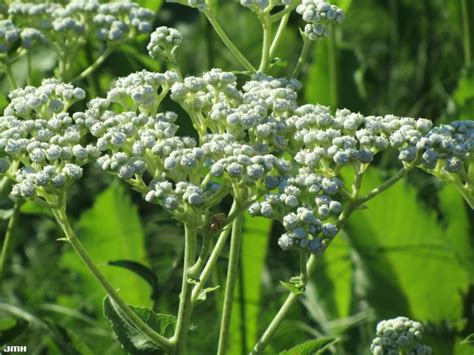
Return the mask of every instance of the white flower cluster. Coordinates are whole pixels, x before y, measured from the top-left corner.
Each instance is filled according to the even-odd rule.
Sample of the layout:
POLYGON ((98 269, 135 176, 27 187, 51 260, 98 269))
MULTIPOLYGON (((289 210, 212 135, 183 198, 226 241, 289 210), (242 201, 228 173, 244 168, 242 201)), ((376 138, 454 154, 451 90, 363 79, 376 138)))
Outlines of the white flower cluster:
POLYGON ((4 20, 0 20, 0 53, 4 53, 8 51, 10 47, 16 43, 20 37, 20 32, 18 28, 13 24, 11 20, 8 19, 4 20))
MULTIPOLYGON (((86 131, 84 127, 84 114, 76 113, 71 116, 67 111, 72 104, 85 98, 85 92, 81 89, 59 82, 54 79, 46 79, 39 88, 30 86, 12 91, 9 96, 11 101, 0 118, 0 155, 10 159, 13 170, 9 171, 10 175, 16 182, 11 191, 13 196, 28 198, 39 198, 50 203, 52 197, 60 194, 74 181, 82 176, 82 165, 98 157, 98 150, 92 145, 83 146, 81 142, 86 131)), ((5 162, 2 169, 5 172, 5 162)))
MULTIPOLYGON (((392 144, 400 148, 400 152, 399 159, 403 161, 411 161, 420 156, 421 167, 430 172, 441 177, 454 173, 464 180, 468 180, 467 175, 474 165, 474 121, 456 121, 449 124, 432 128, 428 125, 422 129, 422 133, 413 129, 406 129, 400 128, 392 140, 392 144)), ((417 123, 419 126, 420 120, 417 123)))
MULTIPOLYGON (((50 42, 61 44, 68 43, 77 43, 78 39, 85 38, 94 33, 102 40, 111 42, 118 41, 143 33, 149 33, 152 29, 153 12, 130 1, 122 1, 106 3, 100 3, 96 0, 73 0, 64 5, 57 3, 39 3, 25 2, 16 0, 9 5, 8 12, 10 18, 16 26, 23 29, 30 28, 35 30, 34 38, 40 38, 37 32, 41 33, 50 42)), ((32 35, 31 30, 25 34, 28 43, 28 36, 32 35)))
POLYGON ((132 37, 141 33, 148 33, 152 31, 153 12, 148 9, 140 7, 138 4, 131 2, 112 2, 108 3, 100 4, 98 10, 98 14, 94 16, 93 21, 99 28, 98 33, 100 38, 109 41, 119 41, 128 37, 132 37))
POLYGON ((341 23, 344 19, 344 12, 334 5, 332 5, 325 0, 302 0, 301 4, 296 8, 296 12, 302 16, 303 20, 307 23, 304 28, 304 32, 310 40, 315 40, 319 38, 325 37, 328 35, 327 24, 332 23, 341 23))
POLYGON ((342 181, 337 178, 328 178, 312 172, 309 168, 300 168, 295 176, 280 179, 272 177, 266 181, 266 185, 269 190, 277 188, 277 192, 273 192, 266 194, 264 201, 255 203, 248 209, 251 215, 258 215, 282 221, 287 232, 281 236, 278 242, 281 248, 285 250, 298 247, 316 254, 322 252, 324 245, 324 240, 333 238, 337 232, 336 226, 329 221, 331 217, 337 218, 342 211, 343 205, 337 200, 339 190, 342 186, 342 181))
POLYGON ((151 203, 157 203, 181 217, 191 210, 207 210, 237 189, 243 189, 255 202, 250 208, 250 213, 281 221, 287 231, 278 241, 283 249, 301 248, 317 255, 337 232, 336 221, 343 209, 346 193, 338 176, 344 166, 365 166, 371 163, 377 153, 388 148, 397 148, 403 165, 418 166, 437 175, 453 174, 467 182, 472 160, 474 128, 472 122, 456 122, 436 128, 427 120, 392 116, 364 116, 344 109, 332 114, 327 107, 316 105, 298 105, 297 92, 302 85, 296 80, 278 79, 259 74, 239 87, 235 74, 213 69, 199 77, 180 78, 176 72, 157 73, 142 71, 117 80, 106 97, 91 100, 85 113, 68 114, 67 110, 75 102, 85 97, 83 90, 47 79, 40 88, 29 87, 11 92, 11 101, 2 119, 2 132, 0 144, 0 172, 11 174, 17 168, 13 162, 22 161, 14 193, 27 197, 36 192, 31 186, 54 192, 79 176, 79 166, 95 158, 100 168, 125 180, 151 203), (183 107, 197 131, 200 139, 178 135, 177 114, 171 112, 159 112, 161 102, 167 95, 183 107), (94 145, 82 147, 81 140, 87 130, 96 140, 94 145))
POLYGON ((160 58, 169 59, 172 55, 172 51, 176 48, 181 44, 183 38, 181 32, 173 28, 163 26, 157 28, 151 35, 149 44, 148 44, 147 48, 149 55, 153 58, 160 58))
MULTIPOLYGON (((267 8, 270 4, 270 0, 240 0, 241 5, 245 7, 249 8, 253 10, 263 10, 267 8)), ((293 0, 276 0, 271 2, 272 6, 282 5, 285 6, 290 5, 295 1, 293 0)))
POLYGON ((200 131, 207 131, 230 134, 243 142, 247 142, 257 146, 259 151, 281 151, 288 143, 289 131, 288 120, 293 111, 297 106, 297 100, 296 90, 302 86, 297 80, 277 79, 258 74, 251 80, 244 84, 241 92, 237 87, 236 78, 233 74, 214 69, 200 77, 191 77, 185 78, 184 82, 175 84, 172 88, 171 98, 179 103, 189 112, 200 112, 192 117, 194 126, 200 131))
POLYGON ((178 74, 174 71, 169 71, 165 73, 155 73, 144 70, 143 71, 134 73, 126 77, 119 78, 108 93, 107 98, 110 102, 118 103, 126 109, 130 111, 139 111, 145 113, 156 113, 159 105, 161 101, 168 92, 172 85, 179 80, 178 74))
POLYGON ((379 322, 376 329, 376 336, 371 345, 371 352, 375 355, 398 355, 400 350, 404 350, 408 355, 431 355, 432 351, 431 348, 420 343, 424 330, 424 329, 421 323, 410 320, 405 317, 398 317, 396 318, 379 322))

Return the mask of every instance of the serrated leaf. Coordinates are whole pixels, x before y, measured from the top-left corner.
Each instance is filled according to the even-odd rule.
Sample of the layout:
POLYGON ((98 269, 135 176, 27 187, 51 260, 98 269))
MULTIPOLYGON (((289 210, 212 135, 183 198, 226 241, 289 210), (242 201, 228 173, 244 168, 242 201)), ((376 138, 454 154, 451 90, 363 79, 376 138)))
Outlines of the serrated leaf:
MULTIPOLYGON (((109 321, 120 343, 127 352, 133 355, 146 355, 157 354, 161 352, 161 348, 156 344, 146 335, 139 330, 118 307, 114 301, 108 295, 104 300, 104 315, 109 321)), ((149 326, 160 334, 165 336, 170 326, 174 327, 176 320, 175 316, 154 313, 150 309, 135 307, 130 308, 149 326)))
POLYGON ((150 296, 152 300, 155 300, 157 295, 159 291, 159 284, 157 275, 148 267, 139 262, 128 260, 117 260, 108 262, 109 265, 120 267, 128 270, 134 273, 139 276, 143 279, 151 286, 152 292, 150 296))
POLYGON ((288 282, 280 281, 280 284, 291 292, 295 294, 303 294, 304 292, 304 287, 303 287, 300 285, 298 285, 293 282, 288 282))
POLYGON ((8 343, 12 341, 24 332, 29 326, 29 322, 22 319, 9 318, 0 320, 0 345, 8 343))
MULTIPOLYGON (((449 200, 449 208, 452 212, 443 216, 445 220, 443 224, 439 222, 434 210, 430 210, 417 199, 417 191, 403 182, 399 182, 381 195, 368 202, 369 209, 355 212, 348 223, 347 229, 354 252, 358 257, 359 270, 365 275, 365 280, 356 280, 357 288, 363 286, 363 281, 368 283, 363 296, 381 317, 392 317, 402 314, 414 319, 431 321, 437 324, 448 321, 454 322, 462 317, 464 308, 462 294, 466 292, 469 284, 469 272, 461 261, 469 258, 472 252, 469 242, 469 233, 466 210, 460 196, 455 194, 441 198, 443 207, 449 200), (436 298, 432 295, 436 289, 436 298)), ((364 191, 379 186, 382 182, 376 171, 370 169, 364 178, 364 191)))
POLYGON ((311 340, 298 345, 288 350, 280 352, 280 355, 308 355, 319 354, 332 344, 338 340, 335 338, 321 338, 319 339, 311 340))

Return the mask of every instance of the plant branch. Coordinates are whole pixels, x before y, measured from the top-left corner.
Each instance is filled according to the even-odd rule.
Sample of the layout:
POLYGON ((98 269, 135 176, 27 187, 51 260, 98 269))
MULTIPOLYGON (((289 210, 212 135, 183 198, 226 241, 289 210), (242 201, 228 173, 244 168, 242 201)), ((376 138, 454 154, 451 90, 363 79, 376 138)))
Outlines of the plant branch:
POLYGON ((251 72, 256 72, 256 70, 253 66, 239 50, 233 43, 224 31, 220 25, 215 17, 209 12, 205 11, 204 13, 217 34, 239 62, 244 68, 251 72))
POLYGON ((125 302, 118 293, 108 281, 92 260, 80 241, 75 234, 67 218, 65 207, 63 207, 51 210, 56 219, 57 222, 63 231, 67 239, 84 264, 106 291, 111 298, 117 305, 120 309, 136 327, 140 331, 158 345, 162 347, 165 351, 170 352, 173 347, 169 339, 166 338, 159 334, 147 325, 125 302))
POLYGON ((4 239, 1 252, 0 261, 0 290, 3 283, 3 279, 5 271, 8 254, 10 250, 14 229, 18 219, 20 203, 15 201, 12 214, 9 219, 4 239))
MULTIPOLYGON (((231 224, 227 224, 223 229, 220 234, 212 252, 209 258, 200 275, 197 283, 194 287, 192 291, 192 300, 193 304, 195 304, 199 296, 202 289, 205 285, 221 253, 231 229, 231 224)), ((235 200, 228 215, 234 214, 232 213, 237 209, 237 205, 235 200)))
POLYGON ((109 56, 113 51, 114 49, 115 48, 111 46, 107 46, 107 47, 103 53, 88 67, 72 80, 73 83, 81 80, 84 79, 94 72, 109 56))
POLYGON ((296 65, 291 76, 293 78, 297 78, 302 68, 302 67, 306 60, 310 51, 312 42, 307 38, 303 35, 303 44, 301 52, 296 65))
POLYGON ((282 17, 280 21, 279 26, 271 44, 270 49, 270 57, 273 58, 277 49, 283 34, 288 22, 290 14, 288 13, 282 17))
POLYGON ((232 309, 234 298, 235 285, 237 278, 237 271, 240 252, 240 248, 243 222, 243 213, 237 216, 232 225, 232 230, 230 250, 225 291, 219 338, 217 354, 222 355, 226 354, 228 346, 228 342, 232 309))
POLYGON ((176 347, 174 354, 180 355, 186 353, 186 344, 189 328, 192 310, 192 304, 191 300, 192 290, 189 280, 189 271, 194 262, 196 246, 197 228, 188 224, 185 224, 185 242, 184 251, 183 274, 182 285, 175 333, 171 341, 176 347))
POLYGON ((262 26, 263 32, 263 40, 262 53, 260 65, 258 71, 264 73, 268 70, 269 62, 270 64, 270 54, 272 42, 272 24, 269 18, 268 14, 264 13, 260 18, 262 26))

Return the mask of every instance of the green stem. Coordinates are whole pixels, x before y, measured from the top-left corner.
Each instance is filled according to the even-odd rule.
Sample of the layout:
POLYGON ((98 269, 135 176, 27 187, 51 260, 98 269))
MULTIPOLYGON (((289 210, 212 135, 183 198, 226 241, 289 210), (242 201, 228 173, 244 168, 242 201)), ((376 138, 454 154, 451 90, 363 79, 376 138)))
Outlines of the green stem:
POLYGON ((270 53, 272 42, 272 24, 268 15, 268 14, 264 13, 260 18, 263 30, 263 38, 262 55, 260 65, 258 71, 264 73, 268 70, 268 68, 270 61, 270 53))
MULTIPOLYGON (((262 353, 265 348, 286 316, 288 312, 301 294, 299 293, 290 293, 285 301, 261 337, 255 345, 251 353, 252 354, 258 354, 262 353)), ((307 275, 310 275, 316 266, 317 257, 313 254, 310 257, 306 265, 306 271, 307 275)))
MULTIPOLYGON (((251 353, 253 355, 262 353, 282 322, 292 306, 301 295, 301 293, 290 293, 285 301, 263 334, 254 347, 251 353)), ((335 227, 340 230, 358 205, 355 201, 350 201, 338 219, 335 227)), ((307 281, 312 274, 316 266, 317 256, 313 254, 309 258, 306 264, 306 281, 302 286, 306 286, 307 281)), ((360 188, 360 184, 362 175, 358 175, 353 187, 360 188)), ((326 251, 333 239, 327 242, 322 253, 326 251)), ((352 194, 357 196, 358 190, 354 190, 352 194)))
POLYGON ((192 292, 192 288, 189 282, 189 270, 193 264, 195 256, 197 231, 196 227, 185 224, 185 242, 184 251, 183 274, 182 285, 175 333, 171 341, 176 345, 176 348, 174 354, 179 355, 186 353, 186 345, 193 306, 191 300, 192 292))
MULTIPOLYGON (((197 300, 202 289, 210 276, 219 257, 225 244, 231 229, 231 224, 227 224, 224 228, 220 234, 212 252, 199 277, 198 283, 194 287, 192 293, 192 301, 194 305, 197 300)), ((231 208, 229 215, 233 214, 233 212, 237 209, 237 205, 234 200, 234 203, 231 208)))
POLYGON ((218 35, 227 47, 232 53, 242 66, 249 71, 253 73, 257 71, 253 66, 239 50, 233 43, 230 39, 226 34, 220 25, 215 17, 210 13, 206 10, 205 14, 208 20, 218 35))
POLYGON ((237 216, 232 225, 232 231, 228 267, 226 284, 224 296, 223 310, 222 314, 218 346, 217 354, 222 355, 226 354, 228 346, 229 334, 232 309, 234 298, 235 285, 237 278, 237 271, 240 252, 240 248, 243 222, 243 213, 237 216))
POLYGON ((301 282, 305 285, 306 285, 308 276, 307 274, 307 270, 306 263, 307 263, 306 252, 302 250, 300 250, 300 264, 301 282))
POLYGON ((310 51, 312 42, 308 39, 304 37, 303 38, 303 44, 301 52, 296 65, 293 72, 291 76, 293 78, 297 78, 300 72, 302 67, 306 60, 310 51))
POLYGON ((471 49, 471 45, 469 17, 469 13, 467 0, 460 0, 461 2, 463 30, 463 42, 464 50, 465 66, 468 67, 471 65, 472 57, 471 49))
POLYGON ((27 84, 30 85, 32 84, 32 58, 30 50, 29 52, 28 50, 26 55, 27 67, 27 84))
POLYGON ((280 21, 277 31, 270 47, 270 57, 273 58, 277 49, 283 34, 288 22, 290 14, 288 13, 283 16, 280 21))
POLYGON ((75 78, 71 81, 73 82, 77 82, 87 77, 97 69, 109 56, 113 51, 115 47, 109 46, 108 46, 102 54, 87 68, 82 72, 75 78))
POLYGON ((398 171, 396 175, 392 176, 391 178, 387 180, 378 187, 372 190, 365 195, 357 199, 357 205, 361 205, 374 197, 387 189, 393 185, 401 179, 407 175, 407 174, 411 169, 411 167, 406 167, 408 168, 403 168, 398 171))
POLYGON ((288 15, 298 6, 298 2, 294 4, 286 6, 283 10, 277 13, 270 16, 270 21, 272 22, 276 22, 283 18, 284 16, 288 15))
POLYGON ((159 334, 151 328, 140 318, 131 309, 120 296, 118 293, 108 281, 92 260, 80 241, 75 234, 68 220, 65 207, 63 207, 51 210, 56 219, 57 222, 63 231, 67 239, 84 264, 106 291, 111 298, 134 325, 139 330, 157 344, 162 347, 165 351, 170 352, 173 348, 172 344, 169 339, 166 338, 159 334))
POLYGON ((330 92, 331 101, 331 105, 334 110, 338 105, 338 74, 337 56, 336 41, 335 32, 336 30, 334 24, 331 29, 330 34, 328 39, 328 62, 330 78, 330 86, 331 94, 330 92))
POLYGON ((472 210, 473 208, 474 210, 474 196, 473 189, 469 187, 469 184, 467 187, 463 184, 457 180, 454 180, 453 183, 456 188, 461 194, 472 210))
POLYGON ((10 216, 5 235, 4 241, 2 247, 0 259, 0 290, 3 283, 3 278, 5 273, 6 265, 7 260, 10 249, 13 236, 14 228, 16 224, 18 218, 19 212, 19 203, 15 202, 12 215, 10 216))
POLYGON ((5 64, 5 68, 6 74, 11 85, 12 89, 17 89, 18 87, 17 83, 13 74, 11 66, 11 63, 7 60, 5 64))

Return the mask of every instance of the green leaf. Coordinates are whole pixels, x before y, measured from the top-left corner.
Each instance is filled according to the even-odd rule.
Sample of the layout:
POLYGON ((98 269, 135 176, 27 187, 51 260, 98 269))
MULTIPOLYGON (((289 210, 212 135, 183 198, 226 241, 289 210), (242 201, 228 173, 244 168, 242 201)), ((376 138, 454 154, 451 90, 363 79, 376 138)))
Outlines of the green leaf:
MULTIPOLYGON (((119 341, 127 352, 131 354, 156 354, 161 352, 160 347, 138 329, 134 325, 109 296, 104 299, 104 315, 109 321, 119 341)), ((153 313, 150 309, 135 307, 130 308, 150 327, 165 337, 167 333, 171 334, 174 330, 174 326, 176 322, 176 317, 169 315, 153 313)))
POLYGON ((461 343, 464 344, 474 344, 474 333, 471 334, 464 339, 461 343))
POLYGON ((0 219, 2 220, 6 220, 10 219, 10 218, 13 214, 14 210, 12 208, 10 209, 0 209, 0 219))
POLYGON ((220 285, 216 285, 218 286, 206 288, 202 289, 197 298, 198 301, 203 302, 207 299, 207 294, 215 291, 220 288, 220 285))
POLYGON ((237 284, 230 331, 231 336, 229 353, 248 353, 257 340, 258 332, 258 327, 261 309, 260 303, 261 291, 261 278, 265 262, 271 230, 271 221, 264 218, 255 218, 245 213, 241 248, 240 271, 237 284))
POLYGON ((71 331, 60 324, 50 319, 45 319, 43 320, 48 327, 50 331, 53 335, 52 339, 62 354, 71 355, 93 355, 92 351, 88 347, 80 338, 71 332, 71 331))
POLYGON ((46 207, 39 204, 33 201, 29 200, 26 200, 21 206, 19 211, 23 214, 44 215, 43 216, 53 217, 51 210, 46 207))
POLYGON ((280 352, 280 355, 305 355, 320 354, 328 347, 333 344, 338 340, 335 338, 327 338, 322 338, 308 341, 298 345, 288 350, 280 352))
POLYGON ((297 277, 292 277, 289 282, 280 281, 280 284, 291 292, 295 294, 303 294, 305 290, 305 288, 301 280, 301 278, 297 277))
POLYGON ((85 349, 87 348, 84 346, 78 347, 79 341, 72 338, 70 333, 63 326, 48 318, 42 318, 22 308, 5 303, 0 303, 0 310, 8 313, 12 315, 16 318, 21 318, 22 320, 37 326, 42 329, 45 333, 51 337, 51 339, 58 348, 61 354, 72 355, 79 355, 81 354, 88 355, 92 354, 83 351, 79 351, 80 348, 85 349))
POLYGON ((0 320, 0 344, 7 344, 12 341, 20 335, 27 329, 29 325, 28 321, 21 319, 11 318, 8 318, 0 320))
POLYGON ((136 274, 142 278, 148 283, 152 290, 151 296, 150 296, 152 300, 155 300, 157 296, 159 291, 159 287, 158 278, 156 274, 148 267, 138 262, 127 260, 117 260, 108 262, 109 265, 121 267, 126 269, 136 274))
MULTIPOLYGON (((365 298, 381 317, 391 317, 399 315, 405 315, 421 321, 430 321, 437 324, 448 321, 455 322, 463 316, 463 303, 462 294, 466 292, 469 284, 468 272, 460 261, 471 255, 467 215, 460 195, 449 194, 451 213, 445 216, 445 221, 441 224, 438 220, 434 210, 429 209, 417 200, 417 190, 403 183, 399 183, 367 203, 369 209, 356 212, 349 221, 347 229, 354 252, 353 261, 365 277, 355 279, 356 290, 365 289, 359 294, 365 298)), ((380 185, 382 181, 375 171, 371 170, 365 175, 363 188, 365 191, 380 185)))
MULTIPOLYGON (((83 212, 76 226, 78 236, 91 257, 113 286, 118 289, 121 295, 129 304, 142 305, 150 305, 151 301, 148 296, 151 292, 149 285, 139 277, 124 276, 124 270, 108 266, 109 260, 132 260, 144 264, 145 260, 144 235, 136 206, 132 202, 122 185, 114 184, 98 195, 92 208, 83 212)), ((64 254, 61 260, 61 265, 70 269, 80 276, 81 282, 72 283, 78 293, 90 295, 88 300, 95 305, 98 312, 102 309, 102 300, 104 293, 95 280, 72 250, 68 249, 64 254)))
POLYGON ((322 303, 325 312, 329 315, 331 319, 345 318, 350 316, 350 309, 352 300, 353 272, 353 267, 350 256, 351 250, 350 243, 346 235, 340 234, 332 243, 330 248, 318 262, 318 269, 314 276, 318 302, 322 303))

